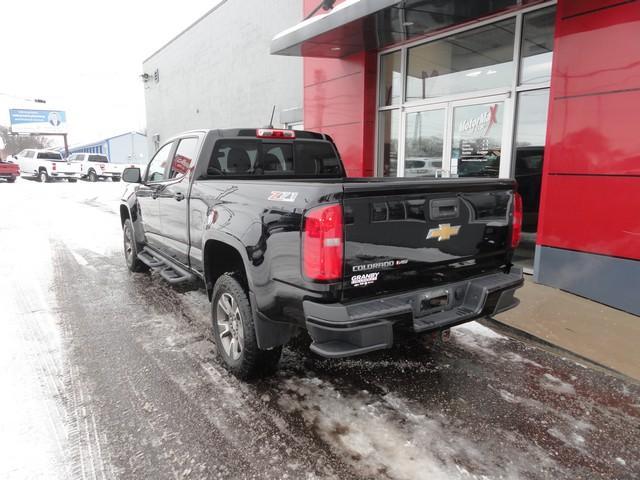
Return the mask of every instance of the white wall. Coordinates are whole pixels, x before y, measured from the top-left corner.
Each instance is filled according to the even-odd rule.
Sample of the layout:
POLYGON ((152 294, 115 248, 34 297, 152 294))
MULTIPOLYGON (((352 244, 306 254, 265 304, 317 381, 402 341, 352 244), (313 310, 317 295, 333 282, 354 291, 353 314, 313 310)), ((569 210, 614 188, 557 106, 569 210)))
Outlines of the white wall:
POLYGON ((145 164, 149 161, 147 138, 143 135, 136 132, 109 139, 109 157, 111 162, 123 164, 129 163, 134 164, 145 164))
POLYGON ((276 105, 274 125, 278 125, 280 110, 302 107, 303 87, 302 58, 269 55, 270 41, 275 34, 298 23, 302 17, 302 0, 229 0, 209 14, 144 62, 142 70, 152 76, 145 86, 148 151, 154 152, 153 135, 159 133, 161 142, 182 131, 199 128, 258 127, 268 125, 272 107, 276 105), (154 82, 153 75, 157 68, 160 82, 154 82))

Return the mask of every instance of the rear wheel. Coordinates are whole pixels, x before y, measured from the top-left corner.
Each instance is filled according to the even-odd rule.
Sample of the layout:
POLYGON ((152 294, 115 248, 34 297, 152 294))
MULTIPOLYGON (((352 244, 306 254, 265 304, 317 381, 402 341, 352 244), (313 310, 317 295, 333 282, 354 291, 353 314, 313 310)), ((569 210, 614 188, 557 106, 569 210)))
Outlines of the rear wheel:
POLYGON ((73 178, 68 178, 68 182, 73 183, 77 182, 77 179, 73 178))
POLYGON ((7 178, 7 182, 10 183, 14 183, 16 181, 16 177, 9 177, 11 178, 7 178))
POLYGON ((228 274, 224 274, 219 278, 214 287, 212 298, 211 309, 214 336, 218 353, 227 369, 240 379, 248 379, 267 376, 275 372, 281 355, 282 347, 277 347, 270 350, 262 350, 258 348, 251 309, 247 293, 237 279, 228 274))
POLYGON ((50 179, 46 171, 47 170, 41 170, 39 174, 39 180, 41 183, 45 183, 49 182, 50 179))
POLYGON ((129 270, 133 272, 140 272, 147 271, 148 269, 147 265, 142 262, 138 259, 138 247, 136 242, 132 223, 130 219, 126 219, 123 226, 123 239, 125 259, 129 270))
POLYGON ((95 171, 91 170, 88 175, 88 180, 91 182, 96 182, 98 181, 98 177, 95 171))
POLYGON ((120 177, 112 177, 112 181, 115 182, 120 182, 120 177))

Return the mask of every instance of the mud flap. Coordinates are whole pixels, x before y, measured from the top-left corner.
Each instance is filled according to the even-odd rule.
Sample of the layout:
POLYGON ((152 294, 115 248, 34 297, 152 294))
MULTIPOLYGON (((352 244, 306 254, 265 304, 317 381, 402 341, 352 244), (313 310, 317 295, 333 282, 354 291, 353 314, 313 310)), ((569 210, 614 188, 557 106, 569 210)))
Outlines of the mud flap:
POLYGON ((249 294, 257 345, 260 349, 265 350, 284 345, 288 343, 292 337, 298 333, 298 328, 295 324, 274 321, 257 311, 256 304, 256 300, 254 295, 251 291, 249 294))

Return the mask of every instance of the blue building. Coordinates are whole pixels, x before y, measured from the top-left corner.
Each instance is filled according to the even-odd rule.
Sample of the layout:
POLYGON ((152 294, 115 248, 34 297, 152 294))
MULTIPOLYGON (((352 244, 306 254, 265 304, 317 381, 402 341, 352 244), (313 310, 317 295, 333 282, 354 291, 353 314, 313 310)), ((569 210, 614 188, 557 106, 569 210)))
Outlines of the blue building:
POLYGON ((123 134, 107 138, 97 142, 69 147, 69 155, 76 153, 88 153, 103 154, 107 156, 112 163, 123 164, 146 164, 148 161, 148 154, 146 136, 139 132, 128 132, 123 134))

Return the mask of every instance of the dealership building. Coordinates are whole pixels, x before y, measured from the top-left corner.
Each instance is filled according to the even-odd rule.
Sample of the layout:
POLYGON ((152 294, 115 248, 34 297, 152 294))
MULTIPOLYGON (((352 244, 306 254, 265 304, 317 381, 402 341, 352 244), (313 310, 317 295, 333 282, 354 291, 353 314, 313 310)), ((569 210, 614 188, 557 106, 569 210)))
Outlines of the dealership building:
POLYGON ((516 177, 524 200, 524 241, 515 258, 537 281, 640 315, 640 146, 634 126, 640 104, 640 0, 569 0, 547 1, 513 0, 338 0, 331 10, 316 9, 320 0, 255 2, 224 1, 144 62, 148 128, 157 147, 168 136, 188 128, 266 125, 273 105, 277 106, 276 124, 328 133, 335 139, 350 176, 516 177))

